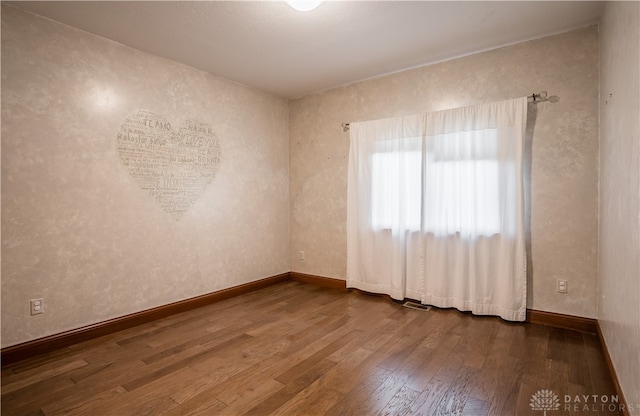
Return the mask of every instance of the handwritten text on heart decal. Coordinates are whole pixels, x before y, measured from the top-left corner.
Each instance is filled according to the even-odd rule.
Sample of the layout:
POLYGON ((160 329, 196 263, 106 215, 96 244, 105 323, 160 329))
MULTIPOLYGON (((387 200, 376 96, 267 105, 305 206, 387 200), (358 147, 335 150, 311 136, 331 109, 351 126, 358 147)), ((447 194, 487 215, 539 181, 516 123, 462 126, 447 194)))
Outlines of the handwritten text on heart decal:
POLYGON ((179 219, 201 195, 216 175, 221 162, 221 151, 218 139, 207 124, 198 121, 188 120, 176 131, 163 116, 144 110, 137 110, 125 120, 117 137, 117 147, 119 155, 132 178, 136 180, 140 187, 156 199, 164 211, 179 219))

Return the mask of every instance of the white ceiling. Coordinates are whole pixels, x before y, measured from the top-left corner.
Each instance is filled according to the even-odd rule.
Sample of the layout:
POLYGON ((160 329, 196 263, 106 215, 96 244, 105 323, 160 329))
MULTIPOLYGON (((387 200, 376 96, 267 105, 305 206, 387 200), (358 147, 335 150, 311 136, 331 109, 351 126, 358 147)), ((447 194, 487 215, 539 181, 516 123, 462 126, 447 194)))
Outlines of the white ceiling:
POLYGON ((327 1, 311 12, 300 12, 279 1, 246 2, 242 1, 74 1, 68 2, 41 1, 37 2, 10 2, 15 6, 156 55, 162 56, 277 95, 290 98, 382 75, 574 29, 598 22, 604 3, 589 1, 492 2, 482 1, 463 2, 459 1, 327 1))

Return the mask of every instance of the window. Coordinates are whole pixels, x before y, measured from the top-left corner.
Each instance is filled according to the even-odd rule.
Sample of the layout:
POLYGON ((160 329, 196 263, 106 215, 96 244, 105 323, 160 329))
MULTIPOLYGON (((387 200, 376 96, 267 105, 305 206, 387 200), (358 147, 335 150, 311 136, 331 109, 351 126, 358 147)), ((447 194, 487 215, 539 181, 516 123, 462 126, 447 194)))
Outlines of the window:
POLYGON ((440 235, 445 235, 459 233, 466 234, 472 231, 477 235, 491 235, 500 232, 499 207, 499 190, 498 165, 497 161, 485 160, 474 161, 470 160, 460 161, 441 161, 427 164, 426 174, 425 217, 425 230, 440 235))
POLYGON ((411 151, 407 152, 388 152, 374 153, 372 157, 372 164, 371 181, 372 185, 371 224, 374 229, 381 229, 398 228, 414 230, 420 230, 422 173, 422 160, 420 151, 411 151))
POLYGON ((371 167, 371 225, 374 230, 387 229, 400 229, 416 231, 421 229, 421 214, 424 209, 423 231, 440 235, 460 234, 491 235, 500 232, 500 184, 499 167, 496 155, 496 130, 487 129, 479 136, 477 131, 441 135, 427 138, 427 150, 424 157, 424 179, 422 150, 376 152, 372 154, 371 167))

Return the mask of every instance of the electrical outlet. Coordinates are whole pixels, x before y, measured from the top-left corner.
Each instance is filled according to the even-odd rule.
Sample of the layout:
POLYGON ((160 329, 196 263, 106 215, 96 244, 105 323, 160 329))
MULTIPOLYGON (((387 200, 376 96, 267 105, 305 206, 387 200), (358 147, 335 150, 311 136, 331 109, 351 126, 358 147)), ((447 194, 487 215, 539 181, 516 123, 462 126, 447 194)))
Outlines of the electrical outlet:
POLYGON ((299 261, 304 261, 305 259, 305 252, 303 251, 298 251, 298 257, 299 261))
POLYGON ((562 279, 558 279, 557 282, 557 292, 560 293, 566 294, 567 292, 567 281, 562 279))
POLYGON ((44 311, 44 303, 43 298, 38 298, 40 299, 34 299, 30 300, 30 314, 33 315, 42 314, 44 311))

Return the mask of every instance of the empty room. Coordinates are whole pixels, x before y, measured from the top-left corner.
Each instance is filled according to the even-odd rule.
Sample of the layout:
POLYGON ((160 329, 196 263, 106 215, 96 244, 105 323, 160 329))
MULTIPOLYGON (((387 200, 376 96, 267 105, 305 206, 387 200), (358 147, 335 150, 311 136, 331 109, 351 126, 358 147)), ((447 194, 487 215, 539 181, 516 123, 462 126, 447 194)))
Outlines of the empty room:
POLYGON ((640 415, 640 1, 471 1, 308 1, 1 1, 1 325, 2 371, 1 410, 3 415, 266 415, 640 415))

